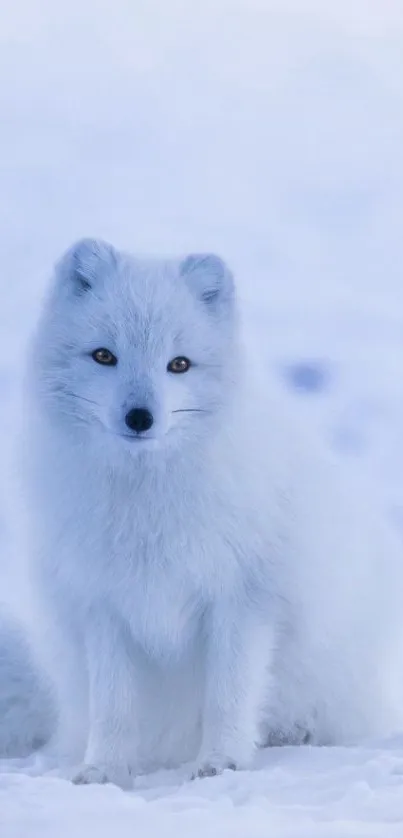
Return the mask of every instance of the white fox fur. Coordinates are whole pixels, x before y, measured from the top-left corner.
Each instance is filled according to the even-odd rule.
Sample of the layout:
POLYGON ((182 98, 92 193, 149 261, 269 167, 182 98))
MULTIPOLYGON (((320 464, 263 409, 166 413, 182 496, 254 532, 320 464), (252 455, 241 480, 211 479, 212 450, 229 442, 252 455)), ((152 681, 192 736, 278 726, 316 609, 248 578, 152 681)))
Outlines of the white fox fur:
POLYGON ((25 757, 45 744, 53 732, 55 724, 55 708, 52 700, 51 685, 36 660, 23 628, 10 616, 3 614, 0 620, 0 757, 25 757))
POLYGON ((74 246, 59 263, 30 354, 28 432, 35 537, 34 576, 46 628, 42 645, 57 688, 59 724, 46 749, 60 762, 81 763, 74 778, 79 782, 113 781, 127 787, 136 772, 190 760, 200 775, 251 765, 255 746, 269 742, 348 742, 364 736, 388 734, 403 724, 402 640, 400 546, 365 509, 357 494, 340 491, 332 463, 318 455, 286 418, 268 377, 259 377, 258 366, 242 344, 232 275, 216 256, 191 256, 179 261, 141 260, 119 252, 105 242, 85 240, 74 246), (131 408, 146 408, 155 418, 151 428, 137 435, 124 422, 131 408), (106 348, 118 359, 115 366, 97 364, 91 354, 99 348, 106 348), (166 365, 177 356, 191 359, 189 371, 169 372, 166 365))

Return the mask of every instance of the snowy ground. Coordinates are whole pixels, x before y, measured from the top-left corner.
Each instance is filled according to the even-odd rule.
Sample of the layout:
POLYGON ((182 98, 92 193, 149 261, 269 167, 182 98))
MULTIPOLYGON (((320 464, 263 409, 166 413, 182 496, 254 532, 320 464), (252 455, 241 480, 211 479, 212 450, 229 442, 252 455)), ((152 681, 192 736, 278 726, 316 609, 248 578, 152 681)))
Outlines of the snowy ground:
MULTIPOLYGON (((13 444, 18 413, 21 360, 52 261, 76 236, 100 235, 127 249, 158 252, 218 249, 232 263, 268 363, 275 366, 294 402, 297 416, 307 418, 352 467, 362 471, 379 492, 379 508, 403 528, 403 256, 401 220, 403 197, 403 8, 401 0, 252 0, 68 0, 14 0, 13 4, 0 3, 0 233, 2 257, 0 322, 1 464, 0 489, 0 579, 3 597, 20 606, 24 592, 16 545, 20 519, 13 495, 13 444)), ((131 795, 112 788, 76 788, 54 777, 34 778, 3 763, 0 770, 0 835, 4 838, 107 836, 244 836, 248 838, 321 838, 327 836, 403 836, 403 740, 360 749, 285 749, 266 752, 254 772, 188 783, 167 775, 140 781, 131 795)))
POLYGON ((166 772, 138 781, 136 791, 130 794, 111 786, 78 787, 56 778, 29 779, 19 773, 0 775, 0 821, 2 838, 130 838, 137 836, 144 838, 176 838, 183 835, 193 838, 327 838, 374 836, 378 838, 391 838, 403 836, 403 740, 392 749, 380 748, 341 749, 275 748, 263 755, 253 772, 227 772, 222 777, 186 782, 166 772))

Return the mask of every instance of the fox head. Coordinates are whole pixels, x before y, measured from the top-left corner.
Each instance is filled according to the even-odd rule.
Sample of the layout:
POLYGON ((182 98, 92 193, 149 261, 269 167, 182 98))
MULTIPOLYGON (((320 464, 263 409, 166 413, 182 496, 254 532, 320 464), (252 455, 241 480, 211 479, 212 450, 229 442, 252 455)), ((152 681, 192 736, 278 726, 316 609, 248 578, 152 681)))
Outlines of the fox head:
POLYGON ((235 292, 232 275, 223 261, 216 255, 192 255, 176 260, 139 259, 118 251, 104 241, 85 239, 72 246, 56 266, 54 279, 44 309, 31 359, 30 372, 40 405, 52 419, 75 431, 96 437, 102 447, 119 445, 129 455, 163 446, 176 447, 191 441, 197 445, 205 434, 211 434, 215 422, 224 421, 223 412, 231 399, 237 364, 237 338, 235 292))

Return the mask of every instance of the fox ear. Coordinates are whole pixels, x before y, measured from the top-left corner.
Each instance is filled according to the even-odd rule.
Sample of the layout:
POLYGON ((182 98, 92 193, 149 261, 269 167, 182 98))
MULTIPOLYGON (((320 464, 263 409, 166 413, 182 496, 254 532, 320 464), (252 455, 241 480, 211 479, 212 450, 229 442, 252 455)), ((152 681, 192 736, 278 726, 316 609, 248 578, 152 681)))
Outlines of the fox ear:
POLYGON ((234 283, 232 273, 222 259, 214 254, 193 254, 185 258, 180 267, 180 273, 185 279, 191 292, 212 310, 218 311, 226 305, 230 304, 234 295, 234 283))
POLYGON ((77 295, 82 295, 91 289, 99 272, 109 264, 111 267, 115 262, 115 251, 113 247, 104 241, 90 238, 85 238, 72 245, 62 257, 56 267, 56 273, 62 281, 70 283, 73 290, 77 295))

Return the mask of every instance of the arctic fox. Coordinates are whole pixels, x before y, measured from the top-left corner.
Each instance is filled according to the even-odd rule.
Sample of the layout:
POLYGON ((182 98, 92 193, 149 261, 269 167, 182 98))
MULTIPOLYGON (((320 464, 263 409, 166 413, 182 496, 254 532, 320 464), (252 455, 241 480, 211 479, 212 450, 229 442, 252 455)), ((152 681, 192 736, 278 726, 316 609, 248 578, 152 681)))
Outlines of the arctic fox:
POLYGON ((77 765, 75 782, 115 782, 126 788, 136 773, 190 761, 192 774, 202 776, 251 765, 255 748, 269 743, 350 742, 364 736, 388 734, 403 724, 401 570, 403 559, 392 534, 358 510, 359 498, 350 503, 337 486, 331 463, 316 455, 284 415, 266 380, 258 377, 258 363, 243 346, 232 273, 217 255, 192 255, 176 260, 140 260, 98 240, 82 240, 60 260, 30 353, 27 420, 35 534, 34 579, 47 621, 43 648, 57 688, 58 726, 45 751, 61 764, 77 765))

